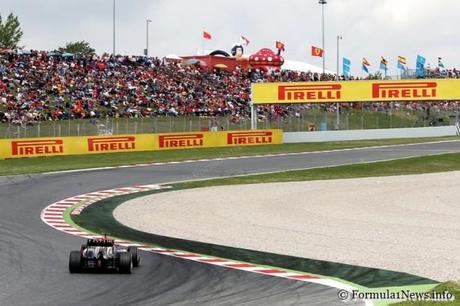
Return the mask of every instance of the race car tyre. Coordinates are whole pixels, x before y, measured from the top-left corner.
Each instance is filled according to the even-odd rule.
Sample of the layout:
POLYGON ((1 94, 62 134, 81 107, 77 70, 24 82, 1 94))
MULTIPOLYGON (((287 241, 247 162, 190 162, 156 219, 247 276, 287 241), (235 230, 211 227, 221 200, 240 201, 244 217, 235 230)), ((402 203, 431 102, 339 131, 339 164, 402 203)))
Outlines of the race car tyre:
POLYGON ((72 251, 70 252, 69 261, 69 269, 70 273, 77 273, 81 271, 82 267, 82 260, 80 251, 72 251))
POLYGON ((138 248, 136 247, 128 247, 128 252, 132 254, 132 258, 133 264, 134 267, 138 267, 138 266, 140 262, 140 256, 138 254, 138 248))
POLYGON ((132 257, 131 253, 127 252, 123 252, 125 253, 120 253, 119 264, 119 271, 120 273, 129 274, 132 272, 133 264, 132 257))

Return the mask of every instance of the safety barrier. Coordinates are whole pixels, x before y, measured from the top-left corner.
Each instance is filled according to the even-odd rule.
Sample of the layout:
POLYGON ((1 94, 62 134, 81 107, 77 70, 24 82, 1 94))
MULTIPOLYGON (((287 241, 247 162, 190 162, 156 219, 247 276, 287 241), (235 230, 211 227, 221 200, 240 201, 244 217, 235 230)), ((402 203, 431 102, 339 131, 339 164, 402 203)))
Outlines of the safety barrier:
POLYGON ((222 147, 263 145, 270 144, 282 144, 282 130, 272 129, 274 130, 254 130, 232 131, 206 132, 181 133, 147 134, 101 136, 69 137, 59 137, 16 139, 0 139, 0 159, 12 158, 69 155, 94 154, 121 152, 152 151, 180 149, 222 147))
POLYGON ((344 141, 367 140, 385 139, 406 138, 432 137, 455 136, 458 131, 455 126, 442 126, 440 127, 403 128, 383 129, 346 130, 332 131, 293 132, 284 133, 283 138, 284 143, 296 143, 319 142, 344 141))

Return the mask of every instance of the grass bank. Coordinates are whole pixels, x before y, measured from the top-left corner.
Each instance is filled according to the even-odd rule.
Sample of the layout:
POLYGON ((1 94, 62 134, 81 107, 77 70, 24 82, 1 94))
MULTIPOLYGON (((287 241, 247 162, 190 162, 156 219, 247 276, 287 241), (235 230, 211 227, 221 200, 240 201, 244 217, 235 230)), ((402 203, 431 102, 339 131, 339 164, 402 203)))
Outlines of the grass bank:
POLYGON ((176 161, 195 159, 212 158, 218 158, 234 156, 250 156, 254 155, 320 151, 325 150, 332 150, 387 145, 408 144, 447 140, 456 140, 459 138, 455 136, 451 137, 422 138, 400 139, 375 140, 311 143, 289 144, 263 146, 222 148, 210 148, 146 152, 118 153, 91 155, 43 157, 16 159, 0 160, 0 176, 66 170, 135 164, 144 163, 176 161))
POLYGON ((391 161, 338 166, 314 169, 289 171, 276 173, 263 174, 216 179, 200 181, 185 182, 178 184, 181 188, 194 188, 224 185, 247 184, 278 182, 321 180, 370 177, 430 173, 460 170, 460 153, 451 153, 439 155, 395 160, 391 161))
POLYGON ((441 305, 450 306, 460 306, 460 282, 447 282, 439 285, 432 289, 430 292, 435 292, 438 294, 445 292, 448 292, 453 295, 454 299, 455 300, 442 302, 438 301, 406 301, 398 303, 392 304, 390 306, 443 306, 441 305))

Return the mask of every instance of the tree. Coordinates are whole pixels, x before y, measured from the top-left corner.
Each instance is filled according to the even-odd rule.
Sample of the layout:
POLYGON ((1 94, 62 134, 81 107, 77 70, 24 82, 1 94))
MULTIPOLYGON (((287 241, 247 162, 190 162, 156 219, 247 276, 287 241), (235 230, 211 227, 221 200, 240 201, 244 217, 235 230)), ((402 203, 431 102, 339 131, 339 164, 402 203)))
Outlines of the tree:
POLYGON ((13 49, 22 48, 18 45, 23 35, 20 25, 20 23, 17 16, 14 16, 11 12, 4 22, 0 14, 0 48, 4 48, 13 49))
POLYGON ((96 50, 92 48, 88 42, 84 41, 77 41, 75 42, 67 42, 65 46, 66 47, 59 47, 59 51, 64 52, 73 53, 90 54, 94 54, 96 50))
POLYGON ((367 79, 372 80, 379 80, 384 79, 384 77, 380 71, 377 71, 377 72, 373 74, 371 73, 368 75, 367 79))

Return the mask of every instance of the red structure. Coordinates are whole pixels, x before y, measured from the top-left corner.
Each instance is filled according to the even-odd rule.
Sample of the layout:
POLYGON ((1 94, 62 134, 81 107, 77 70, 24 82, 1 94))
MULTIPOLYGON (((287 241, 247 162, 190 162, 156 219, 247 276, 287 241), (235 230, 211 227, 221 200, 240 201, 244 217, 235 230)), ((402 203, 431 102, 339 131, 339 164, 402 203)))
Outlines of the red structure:
POLYGON ((229 71, 234 71, 238 65, 239 66, 244 69, 261 69, 266 71, 271 70, 280 70, 284 62, 284 58, 267 48, 264 48, 249 57, 236 57, 216 55, 203 55, 181 56, 183 64, 194 65, 198 65, 207 71, 211 72, 216 69, 221 69, 229 71))
POLYGON ((284 58, 271 50, 272 49, 264 48, 249 57, 249 64, 251 68, 256 68, 261 69, 266 71, 269 70, 280 70, 284 62, 284 58))
POLYGON ((182 56, 183 62, 184 64, 197 65, 201 66, 204 69, 211 72, 215 69, 221 69, 229 71, 234 71, 238 63, 235 57, 216 56, 208 55, 196 55, 192 56, 182 56))

